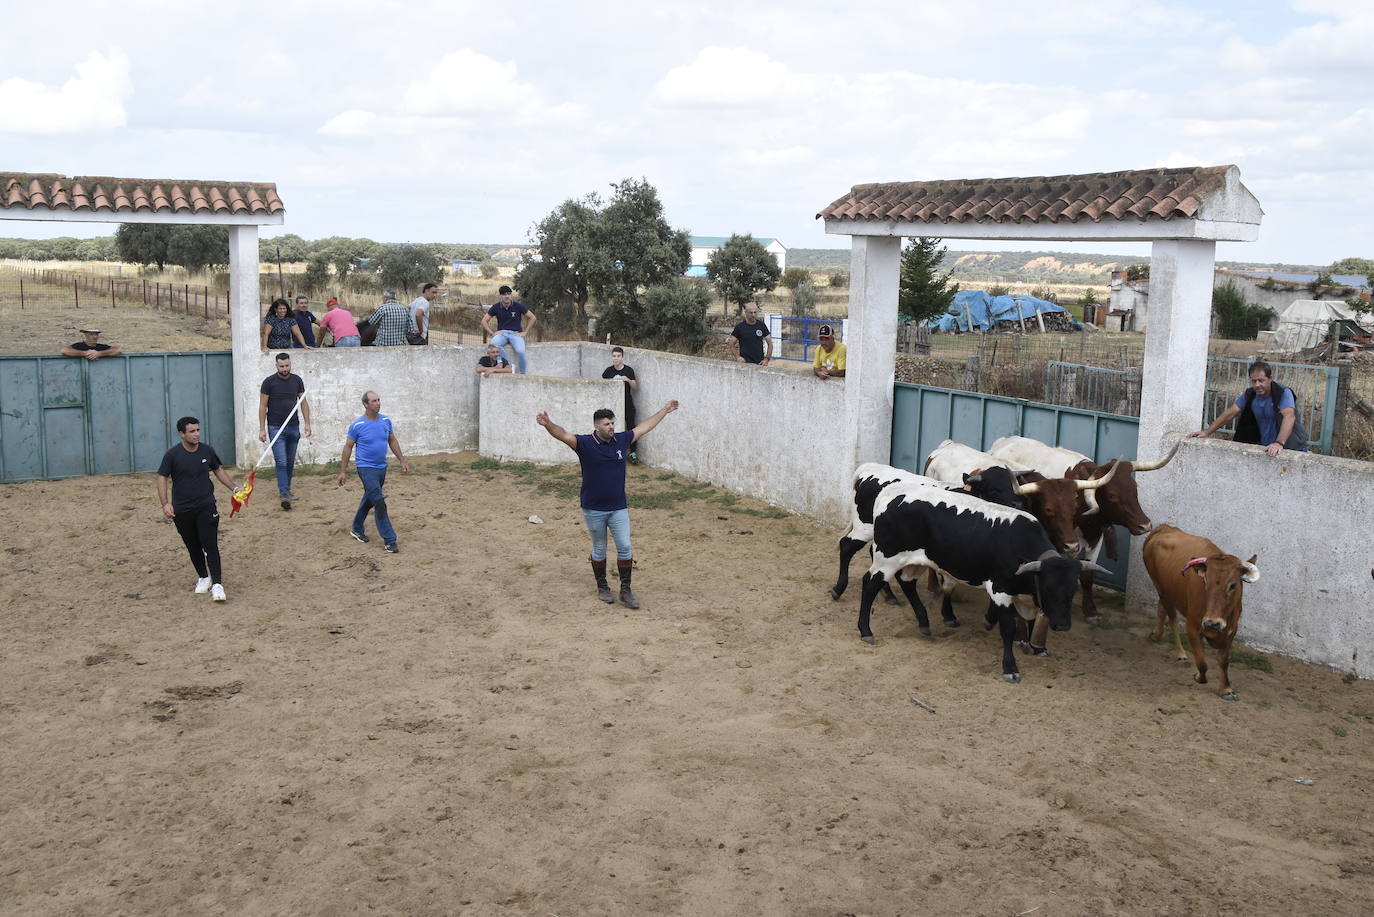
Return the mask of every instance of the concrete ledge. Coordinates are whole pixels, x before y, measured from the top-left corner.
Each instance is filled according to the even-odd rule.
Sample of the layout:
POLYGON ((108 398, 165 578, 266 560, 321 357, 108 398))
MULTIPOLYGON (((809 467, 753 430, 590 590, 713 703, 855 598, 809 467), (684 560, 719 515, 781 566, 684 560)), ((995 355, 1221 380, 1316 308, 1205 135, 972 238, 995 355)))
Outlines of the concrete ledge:
MULTIPOLYGON (((577 462, 576 453, 552 437, 534 421, 538 412, 547 411, 554 422, 575 434, 590 433, 593 428, 592 414, 598 409, 608 407, 622 415, 623 382, 610 380, 503 374, 479 379, 479 450, 482 456, 504 461, 527 461, 551 464, 577 462)), ((616 430, 623 430, 623 417, 617 416, 616 430)))
MULTIPOLYGON (((1185 439, 1175 459, 1163 469, 1137 476, 1142 503, 1155 524, 1168 523, 1207 538, 1243 559, 1258 553, 1259 581, 1246 587, 1245 606, 1238 637, 1247 644, 1368 678, 1374 677, 1374 499, 1374 464, 1307 453, 1285 452, 1270 458, 1261 447, 1210 439, 1185 439)), ((1140 557, 1141 538, 1133 541, 1128 584, 1128 609, 1153 616, 1157 597, 1140 557)))

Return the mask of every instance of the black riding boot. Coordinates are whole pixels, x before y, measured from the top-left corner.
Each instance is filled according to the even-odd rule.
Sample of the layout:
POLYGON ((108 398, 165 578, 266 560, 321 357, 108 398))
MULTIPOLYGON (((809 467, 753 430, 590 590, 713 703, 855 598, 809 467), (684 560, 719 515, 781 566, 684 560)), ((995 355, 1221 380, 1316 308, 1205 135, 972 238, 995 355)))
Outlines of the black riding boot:
POLYGON ((631 584, 633 564, 633 559, 618 559, 617 563, 620 582, 619 598, 622 604, 632 609, 640 608, 640 604, 631 590, 631 584))
POLYGON ((595 577, 599 598, 609 604, 615 603, 615 597, 608 583, 607 576, 607 563, 605 559, 599 561, 589 558, 595 577))

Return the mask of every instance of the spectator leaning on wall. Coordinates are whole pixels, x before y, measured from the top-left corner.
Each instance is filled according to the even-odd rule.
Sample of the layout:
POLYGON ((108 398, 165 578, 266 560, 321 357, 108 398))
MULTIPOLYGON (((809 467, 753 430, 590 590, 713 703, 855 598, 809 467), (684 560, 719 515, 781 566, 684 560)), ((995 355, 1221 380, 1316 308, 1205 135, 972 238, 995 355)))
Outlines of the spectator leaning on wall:
POLYGON ((98 337, 103 332, 99 329, 89 328, 80 330, 83 340, 71 344, 60 351, 63 356, 84 358, 92 361, 105 357, 117 356, 122 354, 122 350, 114 346, 98 342, 98 337))
POLYGON ((822 379, 845 377, 847 357, 847 345, 835 342, 832 325, 826 324, 820 326, 818 333, 819 344, 813 359, 813 374, 822 379))
POLYGON ((1232 441, 1264 445, 1269 456, 1278 456, 1284 449, 1305 452, 1309 449, 1306 435, 1296 411, 1296 400, 1293 391, 1272 380, 1272 367, 1265 361, 1256 361, 1248 367, 1251 387, 1237 397, 1236 401, 1204 430, 1188 433, 1187 437, 1207 437, 1238 416, 1232 441))

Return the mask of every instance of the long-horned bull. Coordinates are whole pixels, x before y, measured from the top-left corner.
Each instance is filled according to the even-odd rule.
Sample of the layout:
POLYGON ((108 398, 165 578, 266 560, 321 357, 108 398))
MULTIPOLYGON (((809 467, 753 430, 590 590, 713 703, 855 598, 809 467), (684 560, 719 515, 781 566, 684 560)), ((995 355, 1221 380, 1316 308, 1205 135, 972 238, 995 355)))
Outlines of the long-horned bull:
MULTIPOLYGON (((1080 512, 1076 521, 1091 560, 1096 562, 1105 542, 1108 557, 1115 559, 1118 555, 1111 526, 1122 525, 1133 535, 1143 535, 1151 529, 1151 521, 1141 507, 1133 473, 1157 470, 1168 464, 1178 452, 1178 442, 1162 460, 1132 462, 1120 460, 1098 465, 1083 454, 1059 447, 1054 447, 1026 437, 1014 436, 996 440, 989 450, 992 455, 1030 467, 1049 477, 1061 476, 1086 480, 1102 476, 1113 463, 1119 471, 1108 485, 1097 489, 1093 496, 1100 510, 1095 513, 1080 512)), ((1090 620, 1100 616, 1093 596, 1094 572, 1085 570, 1082 580, 1082 602, 1084 618, 1090 620)))
POLYGON ((1167 620, 1173 630, 1179 661, 1187 661, 1176 615, 1184 617, 1195 669, 1194 678, 1197 683, 1207 683, 1207 667, 1203 647, 1204 640, 1216 650, 1220 677, 1218 692, 1226 700, 1236 700, 1236 695, 1229 681, 1229 652, 1242 612, 1244 585, 1259 580, 1256 554, 1246 561, 1224 552, 1209 540, 1183 531, 1171 525, 1160 525, 1146 538, 1142 550, 1143 560, 1159 596, 1156 625, 1149 639, 1159 641, 1167 620))

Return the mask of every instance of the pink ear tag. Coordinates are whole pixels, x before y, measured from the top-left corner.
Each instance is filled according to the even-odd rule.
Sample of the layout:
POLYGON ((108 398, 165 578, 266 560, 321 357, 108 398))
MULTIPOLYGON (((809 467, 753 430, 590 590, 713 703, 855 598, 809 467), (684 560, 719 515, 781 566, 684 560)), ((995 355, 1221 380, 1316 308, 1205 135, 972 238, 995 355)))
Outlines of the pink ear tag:
POLYGON ((1197 566, 1205 567, 1208 559, 1204 557, 1196 557, 1187 562, 1183 567, 1180 574, 1185 574, 1191 568, 1197 566))

